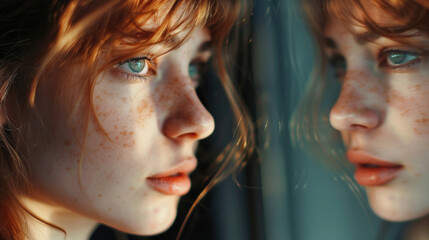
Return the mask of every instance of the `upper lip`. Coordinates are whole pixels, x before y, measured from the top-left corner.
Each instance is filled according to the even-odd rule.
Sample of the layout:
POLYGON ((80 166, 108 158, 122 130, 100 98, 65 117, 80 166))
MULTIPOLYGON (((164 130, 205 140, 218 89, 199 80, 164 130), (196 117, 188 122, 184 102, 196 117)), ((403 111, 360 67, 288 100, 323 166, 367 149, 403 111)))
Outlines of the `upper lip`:
POLYGON ((346 154, 349 161, 354 164, 359 166, 366 165, 374 165, 382 167, 394 168, 398 168, 403 166, 400 164, 394 163, 379 159, 365 152, 364 151, 351 149, 352 150, 348 150, 346 154))
POLYGON ((177 174, 189 174, 195 170, 197 166, 197 159, 194 157, 187 157, 171 168, 167 170, 160 173, 158 173, 147 178, 161 178, 171 176, 177 174))

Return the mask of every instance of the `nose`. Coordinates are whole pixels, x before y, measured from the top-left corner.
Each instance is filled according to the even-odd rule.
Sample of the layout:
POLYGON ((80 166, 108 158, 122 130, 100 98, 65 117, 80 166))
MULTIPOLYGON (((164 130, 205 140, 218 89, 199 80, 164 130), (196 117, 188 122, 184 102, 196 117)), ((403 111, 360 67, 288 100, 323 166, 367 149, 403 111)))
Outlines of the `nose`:
POLYGON ((382 113, 381 109, 378 105, 380 101, 379 93, 376 91, 368 89, 370 88, 374 89, 374 86, 366 86, 366 83, 359 80, 360 79, 345 78, 341 90, 340 95, 330 112, 330 124, 336 129, 340 131, 348 131, 361 129, 362 130, 370 130, 376 128, 381 124, 382 118, 382 113))
POLYGON ((171 139, 180 141, 188 139, 189 140, 198 140, 210 136, 213 131, 215 126, 213 117, 202 104, 196 93, 195 88, 191 87, 182 92, 178 97, 174 99, 174 103, 171 105, 170 112, 164 121, 162 128, 164 135, 171 139))

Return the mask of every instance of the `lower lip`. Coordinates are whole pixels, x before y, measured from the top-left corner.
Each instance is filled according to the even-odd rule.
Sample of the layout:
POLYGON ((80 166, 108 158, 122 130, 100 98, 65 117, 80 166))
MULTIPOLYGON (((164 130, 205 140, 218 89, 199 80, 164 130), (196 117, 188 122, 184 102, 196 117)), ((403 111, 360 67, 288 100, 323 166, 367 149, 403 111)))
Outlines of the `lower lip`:
POLYGON ((354 176, 356 180, 360 185, 367 186, 378 186, 386 184, 391 181, 394 180, 397 175, 402 169, 401 167, 377 167, 373 168, 361 166, 358 166, 355 171, 355 175, 354 176))
POLYGON ((190 179, 188 175, 183 173, 178 174, 180 175, 175 176, 171 176, 155 178, 147 178, 147 181, 150 186, 157 191, 164 194, 171 195, 184 195, 189 191, 191 187, 191 183, 190 179))

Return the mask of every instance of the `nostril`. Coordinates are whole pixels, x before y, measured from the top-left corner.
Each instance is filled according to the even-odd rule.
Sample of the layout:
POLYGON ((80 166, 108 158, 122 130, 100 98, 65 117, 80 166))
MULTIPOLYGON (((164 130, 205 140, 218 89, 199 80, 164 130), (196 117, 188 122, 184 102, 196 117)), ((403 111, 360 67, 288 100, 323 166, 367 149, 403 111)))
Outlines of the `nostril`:
POLYGON ((199 139, 198 135, 195 133, 185 133, 187 134, 183 134, 178 137, 179 138, 185 138, 195 140, 199 139))

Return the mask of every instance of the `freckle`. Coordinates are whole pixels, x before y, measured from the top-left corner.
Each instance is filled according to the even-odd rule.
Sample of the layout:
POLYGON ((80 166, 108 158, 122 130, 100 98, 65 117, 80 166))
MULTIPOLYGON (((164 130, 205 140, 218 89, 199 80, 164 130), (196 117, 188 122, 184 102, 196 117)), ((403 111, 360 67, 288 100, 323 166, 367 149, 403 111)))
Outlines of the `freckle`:
POLYGON ((119 138, 119 136, 117 136, 116 135, 115 140, 118 140, 119 138))
POLYGON ((70 171, 72 169, 69 167, 64 168, 68 171, 70 171))
POLYGON ((103 194, 98 194, 98 198, 99 196, 101 199, 102 195, 103 194))
POLYGON ((137 113, 140 114, 143 112, 144 108, 142 106, 138 106, 140 107, 137 107, 137 113))
POLYGON ((107 209, 110 211, 112 211, 112 209, 110 208, 107 209))
POLYGON ((407 180, 403 180, 402 183, 404 183, 404 184, 408 182, 407 180))
POLYGON ((127 134, 127 132, 125 131, 121 131, 120 134, 126 136, 127 134))
POLYGON ((419 177, 422 176, 418 173, 414 175, 417 177, 419 177))
POLYGON ((421 123, 425 124, 429 122, 429 118, 423 118, 415 120, 416 123, 421 123))
POLYGON ((131 131, 127 134, 132 135, 135 133, 131 131))
POLYGON ((114 129, 118 129, 117 125, 115 123, 114 128, 114 129))
POLYGON ((123 103, 127 103, 127 98, 123 97, 121 98, 123 102, 123 103))
POLYGON ((117 199, 121 199, 121 198, 118 194, 117 199))
POLYGON ((67 146, 70 146, 71 142, 67 140, 63 143, 67 146))
POLYGON ((409 114, 410 110, 408 109, 404 111, 401 113, 401 116, 403 117, 409 114))
POLYGON ((133 191, 135 188, 134 187, 130 187, 129 190, 133 191))
POLYGON ((417 128, 413 128, 413 131, 417 134, 421 134, 422 132, 417 128))

